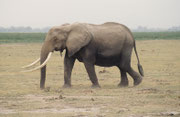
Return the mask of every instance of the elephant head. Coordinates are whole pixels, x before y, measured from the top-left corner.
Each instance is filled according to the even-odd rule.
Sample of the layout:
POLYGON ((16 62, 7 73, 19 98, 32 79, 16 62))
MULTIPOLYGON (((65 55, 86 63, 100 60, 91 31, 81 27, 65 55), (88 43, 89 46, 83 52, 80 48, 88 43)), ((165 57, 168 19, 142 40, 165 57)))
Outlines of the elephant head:
POLYGON ((36 64, 39 60, 41 65, 33 69, 24 71, 24 72, 28 72, 33 71, 39 69, 41 69, 41 75, 40 88, 43 89, 45 85, 46 69, 46 64, 50 57, 53 51, 59 51, 62 53, 65 48, 67 52, 69 57, 71 57, 83 47, 85 46, 91 41, 92 37, 91 33, 88 31, 87 27, 83 24, 76 23, 71 25, 69 24, 65 24, 60 26, 54 27, 49 30, 47 34, 44 42, 41 49, 40 59, 27 66, 23 67, 24 68, 29 67, 35 64, 36 64))

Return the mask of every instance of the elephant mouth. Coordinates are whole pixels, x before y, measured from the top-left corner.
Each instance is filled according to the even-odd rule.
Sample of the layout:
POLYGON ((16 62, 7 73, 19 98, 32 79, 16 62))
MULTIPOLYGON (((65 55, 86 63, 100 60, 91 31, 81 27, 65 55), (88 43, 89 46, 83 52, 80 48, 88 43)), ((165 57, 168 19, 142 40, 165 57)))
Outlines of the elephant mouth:
POLYGON ((64 49, 63 48, 59 48, 57 47, 53 50, 63 52, 64 49))
POLYGON ((60 51, 60 48, 56 48, 53 50, 57 51, 60 51))
POLYGON ((58 47, 57 47, 53 50, 57 51, 61 51, 62 49, 58 47))

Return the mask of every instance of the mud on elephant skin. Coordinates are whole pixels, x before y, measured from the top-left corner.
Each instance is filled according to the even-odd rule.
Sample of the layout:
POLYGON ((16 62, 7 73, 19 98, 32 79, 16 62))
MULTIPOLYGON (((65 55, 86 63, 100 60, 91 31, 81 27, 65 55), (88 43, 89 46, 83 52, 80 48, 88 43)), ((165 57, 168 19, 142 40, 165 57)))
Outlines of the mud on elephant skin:
POLYGON ((32 66, 40 61, 40 66, 30 70, 26 70, 23 72, 35 71, 33 70, 41 69, 41 73, 40 88, 43 89, 45 88, 46 70, 46 65, 51 55, 55 51, 60 51, 61 54, 65 49, 66 51, 64 59, 64 87, 71 87, 71 75, 74 64, 76 59, 81 62, 83 62, 89 77, 92 83, 92 87, 100 87, 95 71, 95 65, 106 67, 116 66, 119 68, 121 76, 121 81, 118 86, 128 86, 128 82, 127 73, 132 77, 134 81, 134 85, 137 85, 141 83, 143 75, 144 75, 142 65, 141 67, 137 52, 136 47, 135 41, 131 32, 127 27, 121 24, 112 22, 108 22, 100 25, 89 24, 85 23, 81 23, 65 24, 51 28, 47 34, 43 46, 42 46, 40 59, 27 66, 23 67, 26 68, 32 66), (131 58, 133 47, 137 58, 139 73, 133 70, 131 66, 131 58))

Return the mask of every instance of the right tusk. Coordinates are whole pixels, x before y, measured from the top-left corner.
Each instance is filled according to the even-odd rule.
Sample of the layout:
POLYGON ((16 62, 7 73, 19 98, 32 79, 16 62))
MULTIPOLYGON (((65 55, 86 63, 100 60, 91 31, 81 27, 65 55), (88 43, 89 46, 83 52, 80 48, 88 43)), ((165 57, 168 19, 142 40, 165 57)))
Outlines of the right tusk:
POLYGON ((37 59, 37 60, 30 64, 22 67, 20 68, 26 68, 30 67, 34 65, 40 61, 40 58, 37 59))
POLYGON ((33 69, 22 71, 20 72, 30 72, 40 69, 46 65, 51 56, 52 52, 51 51, 48 55, 47 59, 44 61, 44 63, 37 67, 33 69))

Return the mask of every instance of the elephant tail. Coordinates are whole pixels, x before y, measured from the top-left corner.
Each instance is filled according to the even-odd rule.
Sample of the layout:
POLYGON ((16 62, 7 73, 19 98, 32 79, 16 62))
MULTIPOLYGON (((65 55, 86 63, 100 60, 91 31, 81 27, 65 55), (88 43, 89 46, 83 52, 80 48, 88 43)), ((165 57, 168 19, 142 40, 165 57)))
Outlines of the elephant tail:
POLYGON ((134 40, 134 50, 137 58, 138 64, 137 63, 139 72, 141 75, 142 76, 144 76, 144 73, 142 65, 141 66, 140 62, 136 48, 136 44, 134 40))

